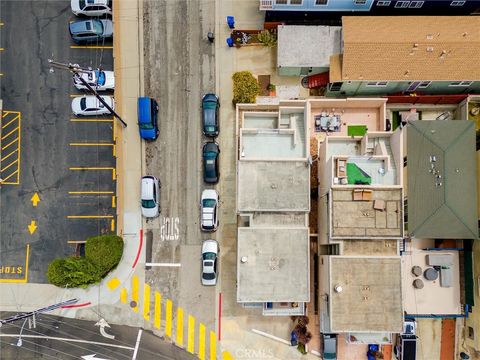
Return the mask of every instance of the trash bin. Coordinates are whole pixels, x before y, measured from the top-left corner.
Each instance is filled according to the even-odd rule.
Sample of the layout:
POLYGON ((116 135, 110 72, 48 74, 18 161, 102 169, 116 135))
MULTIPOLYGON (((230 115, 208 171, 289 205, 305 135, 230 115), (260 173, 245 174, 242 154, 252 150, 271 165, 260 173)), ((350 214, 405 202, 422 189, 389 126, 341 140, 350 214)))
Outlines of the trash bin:
POLYGON ((232 16, 227 16, 226 19, 227 24, 230 29, 234 29, 235 28, 234 23, 235 25, 234 17, 232 16))

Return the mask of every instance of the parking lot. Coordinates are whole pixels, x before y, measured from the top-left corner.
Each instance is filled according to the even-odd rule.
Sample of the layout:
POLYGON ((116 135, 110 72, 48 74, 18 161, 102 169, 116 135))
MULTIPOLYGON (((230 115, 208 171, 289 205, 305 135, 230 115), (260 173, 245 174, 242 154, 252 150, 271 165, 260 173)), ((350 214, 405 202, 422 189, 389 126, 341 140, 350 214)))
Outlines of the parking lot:
POLYGON ((78 244, 84 241, 87 237, 116 231, 116 200, 115 137, 112 116, 87 118, 75 118, 71 112, 71 100, 82 93, 73 87, 71 73, 59 70, 50 74, 48 59, 95 68, 113 70, 112 42, 93 44, 89 46, 78 46, 71 41, 68 29, 69 22, 78 19, 71 13, 69 1, 2 1, 0 11, 0 62, 0 79, 3 110, 1 121, 1 159, 0 176, 3 181, 0 188, 0 282, 24 282, 45 283, 47 265, 54 258, 73 254, 78 244))

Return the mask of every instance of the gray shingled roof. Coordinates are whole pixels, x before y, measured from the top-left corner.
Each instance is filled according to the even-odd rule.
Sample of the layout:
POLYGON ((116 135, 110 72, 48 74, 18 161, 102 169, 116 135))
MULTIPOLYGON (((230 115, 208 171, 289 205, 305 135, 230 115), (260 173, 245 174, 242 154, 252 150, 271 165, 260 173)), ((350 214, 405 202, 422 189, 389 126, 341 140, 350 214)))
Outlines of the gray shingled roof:
POLYGON ((408 172, 408 229, 410 234, 418 238, 459 238, 478 239, 477 193, 477 175, 475 131, 475 123, 471 121, 412 121, 407 128, 408 172), (432 155, 436 158, 435 163, 430 162, 432 155), (438 171, 439 179, 434 175, 433 171, 438 171), (431 173, 432 165, 434 163, 434 169, 431 173), (439 187, 436 183, 442 183, 439 187))

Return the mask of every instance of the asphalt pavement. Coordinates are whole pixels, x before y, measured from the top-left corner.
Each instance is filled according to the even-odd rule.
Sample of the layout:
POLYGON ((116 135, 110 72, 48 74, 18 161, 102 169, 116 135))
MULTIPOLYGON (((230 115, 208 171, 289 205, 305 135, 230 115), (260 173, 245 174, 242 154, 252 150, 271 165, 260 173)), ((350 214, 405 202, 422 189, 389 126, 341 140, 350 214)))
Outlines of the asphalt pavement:
MULTIPOLYGON (((5 325, 0 328, 0 359, 5 360, 20 360, 47 359, 68 360, 73 359, 108 360, 137 359, 145 360, 172 359, 185 360, 194 359, 195 357, 155 336, 150 332, 127 326, 109 325, 103 329, 107 336, 114 336, 114 340, 102 336, 100 326, 95 326, 96 322, 52 316, 43 314, 36 317, 35 327, 29 328, 29 321, 23 321, 5 325)), ((6 318, 12 314, 0 313, 0 318, 6 318)))
POLYGON ((201 150, 204 142, 208 140, 201 133, 201 97, 208 92, 215 92, 215 68, 214 45, 209 42, 206 35, 215 28, 215 0, 183 1, 147 1, 144 6, 144 95, 156 98, 159 104, 159 137, 155 142, 145 143, 146 168, 143 173, 158 176, 162 184, 161 195, 161 215, 156 219, 147 221, 144 227, 148 239, 152 240, 151 253, 146 256, 153 263, 163 263, 180 265, 174 267, 154 266, 146 273, 146 280, 161 292, 164 297, 172 299, 175 304, 184 308, 210 329, 215 329, 215 309, 216 287, 203 287, 200 282, 202 240, 216 238, 216 234, 201 233, 199 222, 199 207, 201 191, 205 188, 213 188, 203 183, 201 150))
POLYGON ((112 43, 99 43, 92 47, 77 47, 71 41, 68 29, 69 22, 77 19, 71 12, 69 1, 19 1, 5 0, 0 3, 0 56, 1 64, 0 71, 1 97, 3 104, 0 177, 4 180, 0 189, 0 281, 12 281, 40 283, 47 282, 45 274, 48 264, 52 259, 74 254, 77 243, 89 237, 115 230, 115 178, 114 174, 115 162, 113 140, 112 117, 95 118, 90 121, 75 121, 70 106, 73 96, 83 94, 72 86, 72 74, 60 70, 50 73, 48 59, 52 58, 61 62, 78 64, 95 68, 100 66, 107 70, 113 69, 112 43), (38 203, 31 198, 38 194, 38 203))

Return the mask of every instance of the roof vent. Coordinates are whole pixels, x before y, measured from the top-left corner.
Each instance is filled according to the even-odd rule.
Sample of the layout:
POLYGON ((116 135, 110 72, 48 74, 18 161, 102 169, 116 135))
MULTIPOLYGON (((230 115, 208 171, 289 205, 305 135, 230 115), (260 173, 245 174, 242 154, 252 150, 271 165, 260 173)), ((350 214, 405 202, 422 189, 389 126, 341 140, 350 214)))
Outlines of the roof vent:
POLYGON ((426 46, 426 51, 429 52, 433 52, 434 48, 430 46, 428 46, 427 48, 426 46))
POLYGON ((436 280, 438 277, 438 271, 433 268, 428 268, 424 271, 424 275, 425 279, 426 279, 430 281, 436 280))
POLYGON ((242 256, 241 258, 241 262, 244 263, 246 263, 248 261, 248 257, 246 256, 242 256))
POLYGON ((411 270, 412 274, 416 276, 417 277, 421 275, 422 273, 422 268, 419 266, 413 266, 411 270))
POLYGON ((340 293, 343 291, 343 287, 341 285, 337 284, 334 288, 335 292, 340 293))
POLYGON ((424 284, 422 280, 420 279, 415 279, 413 282, 413 287, 416 289, 422 289, 424 286, 424 284))

